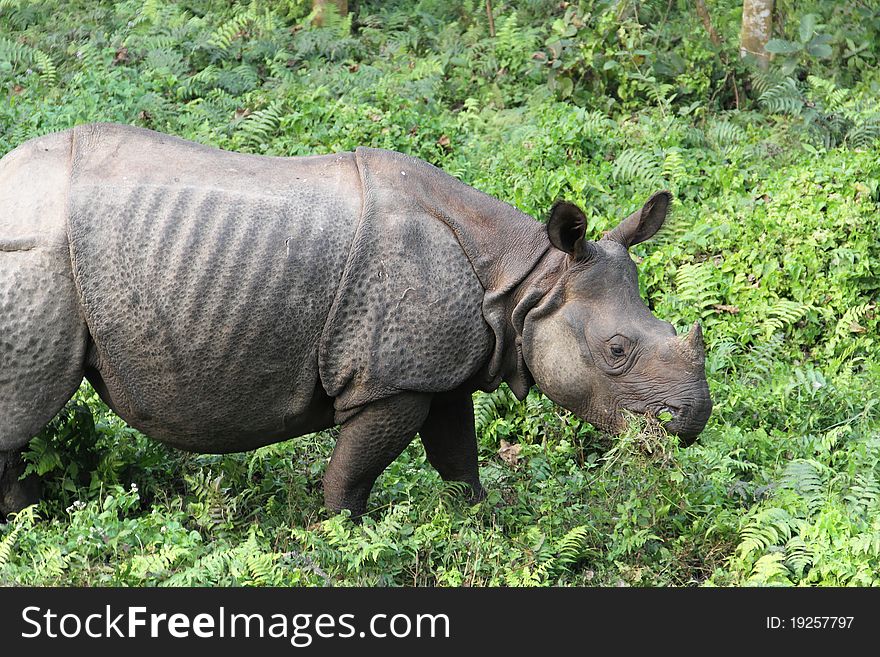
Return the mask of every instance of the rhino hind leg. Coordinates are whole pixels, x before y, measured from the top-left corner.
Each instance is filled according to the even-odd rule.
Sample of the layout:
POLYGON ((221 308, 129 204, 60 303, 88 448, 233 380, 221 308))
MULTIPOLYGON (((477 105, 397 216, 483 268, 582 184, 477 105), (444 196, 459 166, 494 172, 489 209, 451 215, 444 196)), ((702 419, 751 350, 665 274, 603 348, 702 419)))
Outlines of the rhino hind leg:
POLYGON ((26 507, 39 501, 41 490, 41 483, 38 477, 32 474, 22 480, 21 476, 26 468, 20 451, 10 452, 0 452, 0 522, 4 522, 8 514, 17 512, 26 507))
POLYGON ((25 249, 0 249, 0 518, 35 501, 39 487, 34 479, 19 480, 23 470, 21 453, 31 438, 48 423, 71 397, 82 381, 89 334, 81 315, 66 248, 29 247, 25 249))
POLYGON ((340 434, 324 477, 325 507, 332 512, 349 509, 353 518, 361 516, 366 510, 367 499, 376 479, 383 470, 394 461, 412 440, 428 414, 432 395, 423 393, 402 393, 391 397, 367 404, 345 418, 342 424, 340 434))
POLYGON ((428 460, 445 481, 458 481, 469 485, 469 502, 475 503, 485 498, 485 492, 479 479, 478 458, 472 394, 457 392, 437 396, 433 399, 428 417, 419 432, 428 460))

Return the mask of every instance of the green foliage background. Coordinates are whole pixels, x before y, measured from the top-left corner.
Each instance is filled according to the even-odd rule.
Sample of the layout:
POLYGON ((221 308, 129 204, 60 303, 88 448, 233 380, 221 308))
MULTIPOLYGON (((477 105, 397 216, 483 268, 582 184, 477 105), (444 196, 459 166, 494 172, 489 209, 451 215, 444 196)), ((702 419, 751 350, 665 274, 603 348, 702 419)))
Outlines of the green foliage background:
POLYGON ((361 2, 359 19, 331 17, 323 29, 310 26, 308 2, 0 0, 0 154, 37 135, 91 121, 114 121, 144 126, 228 149, 276 155, 324 153, 371 145, 416 155, 539 218, 561 196, 586 208, 589 234, 596 238, 660 187, 676 194, 670 223, 658 240, 636 247, 643 293, 655 313, 682 329, 697 319, 704 323, 715 412, 698 444, 684 450, 661 432, 637 424, 622 438, 605 437, 534 392, 521 404, 504 388, 476 399, 482 476, 491 496, 472 508, 432 471, 417 440, 380 478, 362 525, 322 512, 320 480, 335 437, 328 431, 246 453, 223 456, 182 454, 149 441, 111 414, 87 385, 29 449, 28 466, 48 480, 46 500, 0 528, 0 584, 107 585, 880 585, 880 349, 877 306, 880 293, 880 9, 873 2, 780 1, 772 71, 757 74, 738 61, 739 1, 706 2, 723 43, 713 46, 688 0, 494 1, 496 37, 489 37, 483 1, 361 2))

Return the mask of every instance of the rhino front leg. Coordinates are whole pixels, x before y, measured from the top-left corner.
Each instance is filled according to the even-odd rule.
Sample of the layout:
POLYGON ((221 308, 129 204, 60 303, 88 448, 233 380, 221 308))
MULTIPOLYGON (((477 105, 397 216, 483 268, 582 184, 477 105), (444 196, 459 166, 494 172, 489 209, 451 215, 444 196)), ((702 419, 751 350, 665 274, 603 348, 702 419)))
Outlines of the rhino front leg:
POLYGON ((332 512, 349 509, 353 519, 365 513, 368 496, 376 479, 386 467, 392 463, 412 440, 427 416, 431 402, 431 395, 422 393, 404 393, 365 405, 344 419, 339 437, 324 477, 325 506, 332 512))
POLYGON ((430 412, 419 433, 426 451, 427 458, 444 480, 466 482, 470 487, 469 502, 475 503, 485 498, 486 493, 481 484, 479 477, 477 445, 472 394, 459 392, 436 396, 433 400, 430 412))
POLYGON ((41 485, 39 479, 34 475, 30 475, 23 480, 19 479, 26 467, 19 451, 0 451, 0 522, 4 522, 8 514, 17 512, 26 507, 39 501, 41 485))

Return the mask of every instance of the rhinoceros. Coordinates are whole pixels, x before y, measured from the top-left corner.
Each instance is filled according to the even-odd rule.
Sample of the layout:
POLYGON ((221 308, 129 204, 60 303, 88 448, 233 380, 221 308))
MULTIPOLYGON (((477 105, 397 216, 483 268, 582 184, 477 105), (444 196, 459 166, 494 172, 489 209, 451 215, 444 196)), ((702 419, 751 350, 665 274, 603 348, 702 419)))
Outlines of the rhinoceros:
POLYGON ((639 295, 637 270, 627 248, 652 237, 665 221, 671 195, 661 191, 596 242, 585 238, 585 214, 570 202, 557 202, 545 224, 421 161, 396 152, 364 148, 339 154, 285 158, 234 153, 131 126, 93 123, 28 141, 0 159, 0 512, 16 511, 35 495, 33 482, 22 478, 21 449, 53 418, 86 377, 113 411, 144 434, 182 450, 217 453, 242 451, 339 425, 338 438, 324 478, 325 506, 362 515, 375 479, 419 433, 429 461, 444 479, 467 483, 474 500, 485 494, 479 480, 472 393, 505 384, 521 400, 535 383, 550 399, 602 430, 616 431, 625 426, 625 413, 670 413, 667 429, 689 443, 703 430, 711 411, 700 324, 683 336, 651 313, 639 295))

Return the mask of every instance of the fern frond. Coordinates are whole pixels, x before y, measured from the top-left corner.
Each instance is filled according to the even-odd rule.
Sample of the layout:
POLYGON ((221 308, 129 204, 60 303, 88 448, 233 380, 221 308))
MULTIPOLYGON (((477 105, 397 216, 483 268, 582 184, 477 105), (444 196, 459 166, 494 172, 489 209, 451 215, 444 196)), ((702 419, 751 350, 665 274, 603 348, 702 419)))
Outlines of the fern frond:
POLYGON ((747 136, 745 130, 739 126, 728 121, 718 120, 711 123, 706 132, 706 140, 716 151, 728 157, 730 157, 743 150, 743 145, 747 140, 747 136))
POLYGON ((836 324, 834 332, 826 347, 827 354, 833 354, 840 343, 852 340, 854 336, 865 329, 858 323, 875 310, 876 306, 875 302, 867 302, 863 304, 858 304, 847 309, 843 314, 836 324))
POLYGON ((259 75, 255 67, 245 63, 243 63, 235 67, 222 69, 216 75, 216 80, 217 84, 230 93, 235 95, 239 95, 252 90, 259 86, 259 75))
POLYGON ((880 500, 880 484, 874 472, 855 473, 853 484, 849 488, 848 492, 843 497, 855 511, 865 513, 871 509, 876 509, 880 500))
POLYGON ((787 299, 778 299, 770 305, 766 311, 766 317, 761 326, 761 332, 768 338, 777 332, 801 319, 810 309, 810 305, 787 299))
POLYGON ((779 334, 774 334, 767 340, 751 347, 747 356, 747 378, 754 379, 765 379, 771 372, 778 358, 779 350, 783 342, 783 337, 779 334))
POLYGON ((797 535, 792 537, 785 545, 785 564, 799 579, 803 576, 808 567, 812 565, 815 557, 813 548, 803 540, 801 536, 797 535))
POLYGON ((235 42, 245 36, 247 32, 247 28, 252 19, 250 13, 244 13, 235 16, 218 27, 212 34, 208 41, 210 45, 222 51, 228 51, 235 42))
POLYGON ((685 159, 680 148, 671 148, 666 150, 665 156, 662 165, 662 176, 669 181, 673 193, 677 192, 679 183, 687 178, 688 173, 685 163, 685 159))
POLYGON ((880 139, 880 114, 865 118, 846 133, 845 142, 850 147, 858 149, 869 148, 880 139))
POLYGON ((811 515, 817 512, 826 502, 825 484, 823 477, 824 466, 817 461, 805 459, 797 459, 790 462, 783 471, 779 482, 781 488, 793 491, 803 499, 811 515))
POLYGON ((584 525, 574 527, 570 530, 555 544, 554 549, 555 554, 553 561, 551 570, 557 574, 570 564, 574 563, 582 557, 584 553, 590 531, 589 527, 584 525))
POLYGON ((517 399, 507 385, 502 384, 499 388, 490 393, 478 392, 474 394, 474 413, 476 430, 478 435, 483 433, 493 421, 504 414, 517 403, 517 399))
POLYGON ((616 126, 616 122, 608 117, 601 111, 593 111, 587 112, 579 108, 580 112, 578 116, 581 128, 585 133, 590 134, 604 135, 610 129, 616 126))
POLYGON ((806 100, 796 81, 790 77, 770 87, 759 96, 759 103, 771 112, 787 114, 798 117, 803 111, 806 104, 806 100))
POLYGON ((57 76, 57 71, 54 63, 50 56, 38 49, 33 49, 32 54, 32 58, 35 65, 40 70, 40 79, 50 85, 55 83, 57 76))
POLYGON ((0 543, 0 570, 4 567, 12 554, 12 550, 17 539, 20 534, 33 526, 37 518, 36 505, 31 505, 16 514, 12 522, 12 530, 0 543))
POLYGON ((772 547, 781 546, 793 536, 793 530, 797 525, 797 519, 791 516, 786 509, 771 507, 762 509, 753 515, 741 531, 741 542, 736 551, 743 557, 747 557, 756 553, 763 552, 772 547))
POLYGON ((637 181, 652 189, 656 189, 663 186, 662 166, 655 156, 646 150, 636 149, 626 149, 615 159, 612 169, 612 179, 627 182, 633 182, 637 181))
POLYGON ((784 553, 780 552, 775 552, 761 556, 754 564, 751 575, 748 583, 755 584, 789 583, 788 576, 789 572, 784 563, 785 557, 784 553))
POLYGON ((685 263, 677 269, 675 280, 677 298, 684 303, 702 309, 720 302, 717 295, 711 264, 707 261, 699 263, 685 263))
POLYGON ((49 84, 54 84, 57 76, 57 70, 53 61, 49 55, 38 49, 23 43, 4 37, 0 35, 0 59, 10 62, 14 65, 32 66, 39 70, 41 79, 49 84))
POLYGON ((242 138, 246 145, 255 146, 268 142, 277 130, 284 113, 284 101, 280 99, 275 99, 268 106, 251 114, 238 125, 237 132, 242 138))
POLYGON ((189 552, 187 548, 179 545, 168 544, 160 547, 159 552, 150 554, 135 555, 131 561, 132 573, 141 579, 153 579, 160 575, 168 572, 174 564, 186 556, 189 552))

